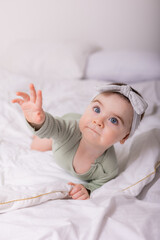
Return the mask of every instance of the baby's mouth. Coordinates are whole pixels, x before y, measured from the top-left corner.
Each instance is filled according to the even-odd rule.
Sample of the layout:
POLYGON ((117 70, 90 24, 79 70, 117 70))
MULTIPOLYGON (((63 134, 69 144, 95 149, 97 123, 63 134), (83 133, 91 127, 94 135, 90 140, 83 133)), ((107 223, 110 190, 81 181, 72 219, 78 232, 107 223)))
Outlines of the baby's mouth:
POLYGON ((88 126, 87 128, 94 132, 95 133, 99 135, 100 135, 98 131, 97 131, 93 128, 88 126))

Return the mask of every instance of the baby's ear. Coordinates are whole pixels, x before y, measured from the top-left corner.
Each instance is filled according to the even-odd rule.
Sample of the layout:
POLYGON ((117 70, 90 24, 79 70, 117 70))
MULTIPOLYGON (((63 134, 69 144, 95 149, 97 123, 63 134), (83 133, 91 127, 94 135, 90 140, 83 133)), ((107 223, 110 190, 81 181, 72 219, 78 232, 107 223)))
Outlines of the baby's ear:
POLYGON ((121 141, 120 139, 120 144, 124 144, 127 139, 128 139, 129 135, 129 132, 121 141))

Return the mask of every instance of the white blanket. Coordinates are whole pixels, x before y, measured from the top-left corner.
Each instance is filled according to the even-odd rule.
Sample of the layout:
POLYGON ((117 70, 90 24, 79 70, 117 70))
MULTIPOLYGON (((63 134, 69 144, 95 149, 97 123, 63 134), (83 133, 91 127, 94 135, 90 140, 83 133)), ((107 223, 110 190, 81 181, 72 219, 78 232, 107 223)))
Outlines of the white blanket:
POLYGON ((0 72, 0 88, 1 92, 0 99, 0 173, 0 212, 1 240, 10 240, 8 239, 25 240, 31 239, 38 240, 46 239, 67 240, 84 239, 95 240, 99 239, 120 240, 131 239, 135 240, 144 239, 151 239, 158 240, 160 233, 159 223, 160 221, 160 192, 155 198, 150 201, 144 197, 142 201, 137 197, 148 183, 153 182, 160 159, 160 127, 159 123, 160 115, 160 98, 159 94, 160 88, 160 82, 152 81, 133 85, 145 96, 149 103, 150 107, 147 112, 146 116, 133 138, 129 140, 122 147, 119 143, 115 146, 120 166, 120 175, 92 193, 90 200, 83 201, 68 199, 68 193, 71 187, 67 184, 69 181, 80 182, 55 164, 51 151, 43 152, 31 151, 29 147, 32 139, 31 131, 26 126, 21 110, 18 105, 14 105, 10 102, 15 96, 16 90, 28 91, 29 82, 34 82, 37 88, 43 90, 44 102, 44 109, 55 115, 62 115, 68 112, 83 112, 93 93, 93 88, 98 82, 94 80, 84 80, 82 81, 74 79, 66 81, 57 82, 56 80, 34 80, 21 76, 12 75, 6 72, 0 72))

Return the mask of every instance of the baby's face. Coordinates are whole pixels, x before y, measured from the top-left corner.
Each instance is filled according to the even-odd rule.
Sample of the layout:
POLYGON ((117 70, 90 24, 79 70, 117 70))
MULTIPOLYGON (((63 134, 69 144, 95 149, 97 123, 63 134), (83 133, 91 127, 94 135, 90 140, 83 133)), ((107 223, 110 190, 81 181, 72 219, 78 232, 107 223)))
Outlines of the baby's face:
POLYGON ((82 138, 89 143, 96 146, 106 149, 113 145, 115 143, 119 141, 123 144, 130 132, 133 116, 133 109, 130 103, 124 98, 118 94, 114 93, 106 93, 97 95, 87 108, 81 118, 79 122, 80 131, 82 132, 82 138))

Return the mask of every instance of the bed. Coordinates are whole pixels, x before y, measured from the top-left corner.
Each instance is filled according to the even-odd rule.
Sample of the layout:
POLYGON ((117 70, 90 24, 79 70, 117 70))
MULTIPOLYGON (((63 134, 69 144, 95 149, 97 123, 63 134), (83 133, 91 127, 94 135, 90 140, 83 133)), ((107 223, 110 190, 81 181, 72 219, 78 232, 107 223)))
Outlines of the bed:
POLYGON ((89 46, 79 46, 71 44, 56 46, 51 44, 23 42, 13 47, 6 56, 0 70, 0 129, 1 133, 0 140, 0 240, 7 240, 11 239, 22 240, 32 239, 37 240, 49 239, 62 240, 83 239, 92 240, 123 240, 127 239, 140 240, 158 240, 160 233, 160 124, 160 65, 159 56, 150 54, 145 55, 132 52, 108 52, 89 46), (67 196, 70 190, 69 181, 80 182, 55 164, 51 151, 43 152, 34 151, 30 149, 32 135, 25 122, 19 106, 11 103, 17 91, 27 91, 30 83, 34 83, 37 89, 43 90, 43 103, 44 109, 54 115, 59 116, 69 112, 82 113, 94 94, 95 86, 114 81, 122 81, 128 83, 142 93, 149 105, 143 121, 133 137, 123 145, 116 143, 115 148, 117 154, 120 169, 117 177, 108 182, 92 193, 89 200, 72 200, 67 196))

